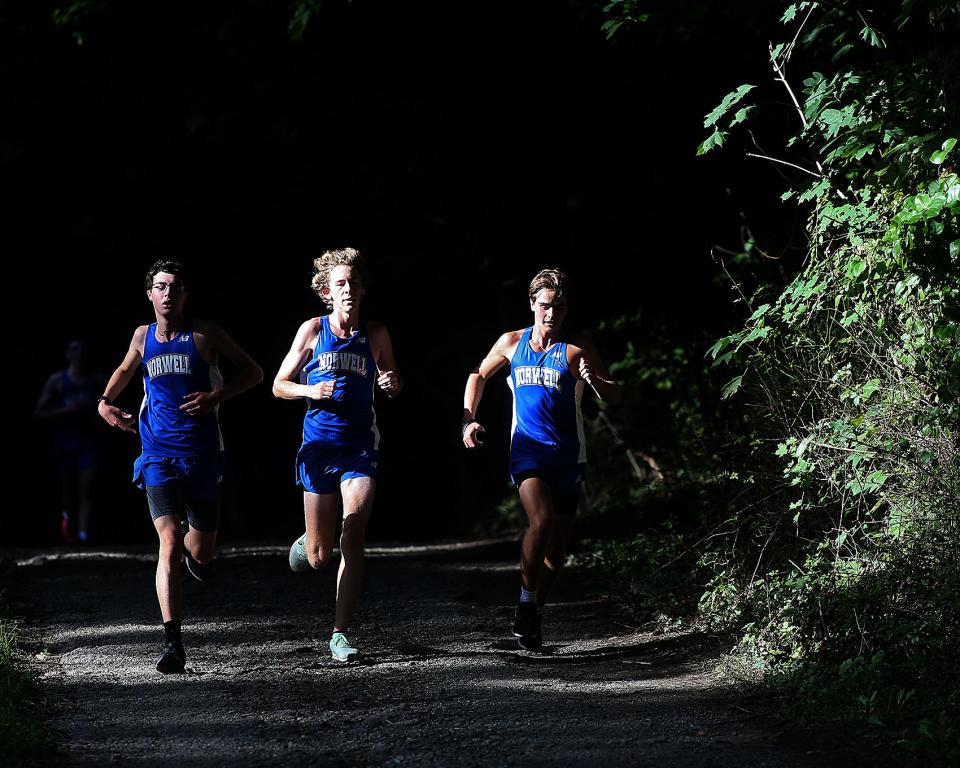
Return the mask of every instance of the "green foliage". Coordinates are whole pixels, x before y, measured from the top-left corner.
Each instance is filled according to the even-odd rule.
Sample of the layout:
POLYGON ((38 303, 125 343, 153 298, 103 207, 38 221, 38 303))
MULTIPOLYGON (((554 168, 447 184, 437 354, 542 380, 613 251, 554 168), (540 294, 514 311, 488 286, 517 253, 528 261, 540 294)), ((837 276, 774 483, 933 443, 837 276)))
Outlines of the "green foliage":
POLYGON ((78 47, 83 46, 85 39, 81 26, 87 18, 105 13, 109 8, 109 4, 104 0, 70 0, 52 11, 52 20, 57 27, 69 31, 78 47))
POLYGON ((606 35, 608 40, 614 39, 621 31, 631 25, 648 21, 650 17, 650 13, 640 12, 640 0, 610 0, 603 9, 604 13, 608 17, 601 26, 606 35))
POLYGON ((605 323, 600 329, 606 349, 622 349, 621 358, 611 365, 612 375, 623 384, 624 402, 606 416, 613 430, 600 418, 588 422, 591 465, 582 517, 592 536, 593 559, 603 564, 603 572, 614 580, 628 610, 636 621, 653 622, 660 628, 695 615, 702 583, 710 577, 707 568, 698 563, 705 533, 722 536, 727 531, 728 497, 739 481, 726 462, 724 454, 741 440, 735 430, 743 418, 737 403, 721 400, 719 388, 698 351, 706 345, 705 336, 681 341, 664 326, 637 315, 605 323), (729 444, 719 443, 719 436, 729 436, 729 444))
POLYGON ((53 749, 51 739, 38 720, 36 706, 30 701, 35 695, 35 686, 31 675, 24 670, 17 649, 17 628, 0 593, 0 752, 4 757, 5 765, 16 766, 34 764, 38 756, 49 755, 53 749))
MULTIPOLYGON (((745 123, 750 125, 749 147, 783 147, 770 158, 784 174, 795 174, 780 197, 807 209, 807 260, 783 282, 760 278, 736 287, 750 314, 742 328, 714 342, 706 352, 725 411, 744 416, 732 433, 717 430, 696 455, 704 468, 697 481, 711 490, 693 523, 675 530, 679 544, 660 534, 622 543, 614 558, 630 591, 649 601, 628 573, 650 574, 644 563, 683 550, 688 574, 700 582, 699 616, 707 626, 736 633, 739 645, 727 668, 796 693, 813 710, 847 723, 868 724, 893 745, 942 763, 960 758, 957 727, 960 660, 956 607, 960 602, 960 295, 960 184, 956 163, 960 121, 960 4, 946 1, 882 0, 869 4, 798 2, 783 4, 784 41, 770 46, 770 82, 736 87, 703 120, 709 132, 697 155, 735 144, 745 123), (797 131, 784 138, 781 119, 770 114, 783 104, 797 131)), ((710 419, 677 427, 688 437, 710 419)), ((739 270, 752 264, 746 238, 739 270)))
MULTIPOLYGON (((757 307, 743 328, 716 342, 707 353, 714 366, 738 373, 723 394, 743 398, 766 417, 754 427, 753 475, 759 489, 781 503, 750 506, 739 518, 738 546, 703 553, 715 574, 699 604, 705 620, 740 632, 740 669, 753 669, 824 704, 841 705, 847 719, 882 725, 902 741, 937 756, 956 749, 956 689, 960 680, 954 607, 958 604, 957 537, 960 508, 960 255, 960 181, 952 166, 956 137, 943 129, 957 124, 957 52, 960 12, 955 3, 901 3, 893 27, 880 32, 882 11, 808 3, 790 4, 783 17, 793 40, 770 49, 779 87, 794 95, 784 74, 799 45, 811 70, 796 101, 799 133, 785 143, 801 156, 783 162, 816 170, 817 181, 798 181, 783 197, 814 205, 808 222, 809 256, 804 268, 783 289, 766 285, 754 298, 757 307), (770 473, 770 452, 781 470, 770 473)), ((742 92, 738 88, 706 120, 716 120, 742 92)))
MULTIPOLYGON (((727 133, 719 128, 718 124, 728 113, 733 107, 740 103, 747 93, 754 89, 754 85, 744 84, 726 96, 720 104, 710 113, 706 117, 704 121, 704 127, 714 127, 714 132, 697 148, 697 155, 702 155, 714 148, 722 146, 727 133)), ((753 107, 748 106, 739 108, 727 122, 727 130, 745 121, 753 107)))
POLYGON ((301 40, 306 32, 307 27, 312 18, 320 13, 322 8, 323 0, 297 0, 293 5, 290 20, 288 26, 288 32, 291 38, 295 40, 301 40))

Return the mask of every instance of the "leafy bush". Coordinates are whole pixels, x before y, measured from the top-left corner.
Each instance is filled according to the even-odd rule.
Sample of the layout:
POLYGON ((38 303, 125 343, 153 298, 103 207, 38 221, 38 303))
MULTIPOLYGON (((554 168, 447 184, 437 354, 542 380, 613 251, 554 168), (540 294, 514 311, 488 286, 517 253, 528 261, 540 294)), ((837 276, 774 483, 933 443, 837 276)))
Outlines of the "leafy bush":
MULTIPOLYGON (((956 172, 960 113, 960 7, 954 2, 889 1, 869 4, 794 3, 784 6, 788 40, 770 47, 771 81, 737 86, 704 121, 709 132, 699 154, 732 144, 748 124, 751 156, 772 162, 794 178, 781 198, 809 207, 807 260, 787 284, 766 281, 742 298, 751 313, 743 328, 715 342, 707 353, 716 373, 726 372, 721 393, 740 405, 739 440, 713 441, 728 465, 742 468, 712 500, 728 510, 707 515, 685 535, 699 556, 691 571, 705 586, 698 603, 705 624, 737 633, 738 646, 727 667, 788 688, 830 717, 873 724, 895 741, 938 759, 956 758, 960 660, 957 623, 960 550, 960 181, 956 172), (775 144, 782 121, 768 118, 780 93, 799 128, 776 157, 759 152, 756 136, 771 124, 775 144), (795 91, 794 67, 806 72, 795 91)), ((694 435, 702 431, 695 419, 679 427, 694 435)))

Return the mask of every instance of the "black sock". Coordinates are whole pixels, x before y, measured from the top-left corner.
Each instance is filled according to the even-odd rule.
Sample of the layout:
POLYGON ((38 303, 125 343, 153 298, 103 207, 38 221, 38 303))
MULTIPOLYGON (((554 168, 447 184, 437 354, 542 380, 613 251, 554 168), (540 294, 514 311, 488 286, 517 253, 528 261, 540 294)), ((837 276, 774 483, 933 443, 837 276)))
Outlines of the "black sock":
POLYGON ((181 642, 181 630, 182 620, 171 620, 163 623, 166 642, 181 642))

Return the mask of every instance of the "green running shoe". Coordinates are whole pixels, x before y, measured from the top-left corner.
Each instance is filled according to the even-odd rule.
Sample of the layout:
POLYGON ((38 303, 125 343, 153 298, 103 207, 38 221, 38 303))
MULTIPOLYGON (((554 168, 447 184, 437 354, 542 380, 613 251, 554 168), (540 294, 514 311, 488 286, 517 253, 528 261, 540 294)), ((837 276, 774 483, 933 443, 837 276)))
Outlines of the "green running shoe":
POLYGON ((290 569, 295 572, 300 572, 312 570, 310 563, 305 551, 306 532, 290 546, 288 561, 290 569))
POLYGON ((342 662, 348 662, 354 660, 359 656, 359 652, 356 648, 352 646, 344 634, 340 632, 334 632, 331 638, 329 645, 333 659, 342 662))

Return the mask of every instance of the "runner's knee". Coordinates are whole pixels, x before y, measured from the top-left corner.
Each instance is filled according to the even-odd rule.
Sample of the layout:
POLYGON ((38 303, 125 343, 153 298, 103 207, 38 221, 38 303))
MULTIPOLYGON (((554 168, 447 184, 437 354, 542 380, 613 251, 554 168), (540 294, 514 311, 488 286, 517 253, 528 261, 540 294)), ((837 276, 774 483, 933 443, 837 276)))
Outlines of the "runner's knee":
POLYGON ((169 563, 175 562, 179 557, 181 553, 181 539, 178 531, 174 529, 165 530, 159 534, 159 553, 160 559, 169 563))
POLYGON ((529 516, 529 527, 534 536, 547 535, 551 533, 554 526, 554 520, 555 516, 552 512, 544 511, 538 514, 529 516))
POLYGON ((361 512, 348 514, 344 518, 340 541, 340 546, 341 552, 348 556, 362 552, 364 547, 365 538, 366 516, 361 512))
POLYGON ((565 552, 558 550, 551 550, 545 555, 544 564, 547 569, 554 572, 558 572, 563 567, 565 560, 565 552))

